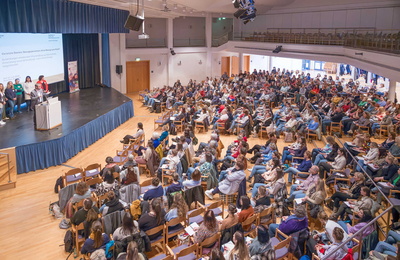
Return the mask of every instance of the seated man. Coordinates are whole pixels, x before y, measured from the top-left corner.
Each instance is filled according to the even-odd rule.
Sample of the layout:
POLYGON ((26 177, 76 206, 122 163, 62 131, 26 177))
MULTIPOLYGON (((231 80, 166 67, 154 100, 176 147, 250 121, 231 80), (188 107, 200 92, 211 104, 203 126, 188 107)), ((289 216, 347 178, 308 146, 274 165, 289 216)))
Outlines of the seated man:
POLYGON ((318 174, 319 170, 318 166, 314 165, 310 168, 309 172, 310 174, 304 182, 298 185, 294 183, 291 187, 290 196, 286 201, 287 203, 291 203, 296 198, 303 198, 306 196, 306 192, 311 185, 316 185, 318 181, 320 178, 318 174))
POLYGON ((269 229, 269 235, 270 237, 274 237, 276 232, 276 229, 278 229, 288 236, 292 234, 308 227, 307 211, 306 210, 303 206, 299 206, 294 209, 294 215, 288 216, 283 216, 282 219, 281 224, 276 224, 274 223, 270 224, 269 229))
POLYGON ((239 186, 242 180, 245 179, 246 175, 244 172, 244 166, 243 162, 239 161, 240 162, 236 162, 234 169, 226 175, 225 179, 220 182, 219 183, 218 187, 212 190, 209 190, 205 191, 205 195, 211 199, 212 201, 214 195, 220 192, 227 195, 231 195, 235 193, 239 190, 239 186))
POLYGON ((133 135, 126 135, 120 142, 125 144, 129 144, 129 141, 132 139, 137 139, 139 138, 144 134, 143 125, 140 121, 137 126, 138 126, 138 128, 137 132, 133 135))
POLYGON ((151 200, 155 198, 162 197, 163 195, 163 189, 161 185, 160 184, 160 180, 156 177, 152 179, 152 184, 147 191, 145 191, 143 196, 143 200, 147 201, 151 200))

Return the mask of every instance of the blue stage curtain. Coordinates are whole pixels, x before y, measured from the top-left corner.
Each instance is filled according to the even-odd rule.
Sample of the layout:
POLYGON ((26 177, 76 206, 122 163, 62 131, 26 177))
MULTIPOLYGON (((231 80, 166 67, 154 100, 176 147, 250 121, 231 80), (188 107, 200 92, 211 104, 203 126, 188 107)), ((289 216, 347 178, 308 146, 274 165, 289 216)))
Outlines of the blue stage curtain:
POLYGON ((125 21, 129 13, 128 11, 80 3, 64 0, 0 0, 0 7, 1 12, 0 19, 0 32, 21 33, 125 33, 130 32, 124 26, 125 21))
POLYGON ((44 142, 16 147, 17 174, 19 174, 46 168, 62 164, 119 126, 134 116, 133 106, 133 102, 129 101, 109 112, 86 124, 67 135, 60 138, 44 142))
POLYGON ((110 60, 110 49, 109 38, 109 34, 101 34, 102 44, 102 83, 110 87, 111 87, 111 79, 110 60))

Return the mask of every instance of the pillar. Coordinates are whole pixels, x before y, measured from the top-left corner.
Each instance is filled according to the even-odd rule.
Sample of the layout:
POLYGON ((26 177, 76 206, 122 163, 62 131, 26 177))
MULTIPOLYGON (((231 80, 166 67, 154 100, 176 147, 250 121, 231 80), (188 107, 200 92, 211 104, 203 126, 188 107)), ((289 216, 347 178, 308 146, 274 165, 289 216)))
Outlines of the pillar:
POLYGON ((215 75, 212 75, 212 40, 212 15, 211 13, 207 13, 206 16, 206 26, 205 30, 206 36, 206 48, 207 46, 206 61, 205 63, 206 67, 206 75, 210 77, 212 77, 215 75))
POLYGON ((240 52, 239 55, 239 72, 243 72, 244 70, 244 56, 243 52, 240 52))
POLYGON ((395 100, 396 90, 396 81, 394 80, 390 80, 389 86, 388 95, 389 100, 393 101, 395 100))
POLYGON ((173 55, 170 53, 170 49, 173 48, 173 18, 168 18, 167 23, 167 46, 168 50, 167 59, 167 81, 169 86, 173 86, 174 82, 174 63, 173 65, 174 60, 175 60, 173 55))

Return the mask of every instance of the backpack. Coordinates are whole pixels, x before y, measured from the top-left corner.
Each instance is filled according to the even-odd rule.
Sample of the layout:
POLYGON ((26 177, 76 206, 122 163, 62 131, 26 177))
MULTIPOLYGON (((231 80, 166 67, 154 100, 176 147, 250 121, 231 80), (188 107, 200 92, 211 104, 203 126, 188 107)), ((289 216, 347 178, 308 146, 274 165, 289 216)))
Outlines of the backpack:
POLYGON ((54 189, 55 193, 58 193, 60 189, 64 188, 64 184, 62 176, 60 176, 56 181, 54 189))
POLYGON ((70 253, 72 253, 74 250, 74 243, 73 234, 71 230, 68 230, 65 235, 64 238, 64 246, 65 252, 70 253))
POLYGON ((285 138, 284 136, 284 141, 285 143, 289 143, 294 142, 294 140, 293 133, 291 132, 284 132, 285 138))

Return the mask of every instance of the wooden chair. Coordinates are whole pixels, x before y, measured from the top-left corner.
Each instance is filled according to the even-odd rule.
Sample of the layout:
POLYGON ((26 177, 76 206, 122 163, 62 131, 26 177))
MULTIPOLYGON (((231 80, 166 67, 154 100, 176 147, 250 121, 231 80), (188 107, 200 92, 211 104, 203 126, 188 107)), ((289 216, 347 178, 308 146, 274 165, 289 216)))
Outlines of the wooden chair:
POLYGON ((253 215, 249 217, 244 221, 242 223, 242 227, 247 226, 249 226, 249 230, 244 230, 244 236, 249 236, 254 238, 256 233, 256 228, 253 228, 253 224, 255 227, 257 224, 258 218, 258 214, 253 214, 253 215))
POLYGON ((220 134, 226 134, 225 122, 217 122, 217 130, 218 130, 220 134))
POLYGON ((84 180, 86 181, 93 178, 98 177, 101 171, 101 165, 97 163, 93 163, 95 164, 91 164, 84 168, 84 180))
POLYGON ((96 177, 85 181, 86 183, 89 187, 94 185, 99 184, 103 182, 103 179, 100 177, 96 177))
POLYGON ((143 194, 145 190, 143 189, 148 189, 146 188, 152 185, 152 179, 148 179, 144 181, 140 184, 141 190, 141 194, 143 194))
POLYGON ((158 128, 168 120, 171 115, 171 113, 172 112, 168 111, 163 113, 156 119, 154 119, 154 130, 156 130, 158 128))
POLYGON ((275 223, 275 218, 274 214, 275 214, 273 206, 265 209, 258 214, 257 225, 262 225, 266 226, 272 223, 275 223), (269 216, 271 217, 267 220, 263 220, 264 217, 266 217, 269 216))
POLYGON ((200 208, 195 209, 188 212, 186 218, 186 226, 188 226, 192 223, 194 222, 200 225, 203 221, 204 219, 203 214, 205 213, 205 209, 204 207, 200 207, 200 208))
POLYGON ((228 195, 221 193, 219 194, 220 198, 220 200, 224 202, 227 206, 228 205, 231 203, 236 203, 236 199, 238 196, 238 192, 235 193, 230 195, 228 195))
POLYGON ((76 248, 76 252, 80 253, 82 246, 84 243, 86 239, 81 235, 78 233, 82 233, 80 232, 84 231, 84 224, 83 222, 78 225, 71 225, 71 230, 74 235, 75 244, 76 248))
POLYGON ((128 157, 129 154, 127 149, 125 150, 121 150, 123 151, 117 150, 116 151, 116 155, 113 159, 114 163, 119 164, 117 165, 122 165, 127 161, 128 157))
POLYGON ((64 181, 64 186, 66 186, 73 183, 80 182, 84 177, 84 173, 82 169, 83 168, 74 168, 76 169, 72 169, 66 172, 63 177, 64 181))
POLYGON ((199 255, 198 250, 198 244, 194 244, 190 246, 184 245, 182 245, 187 247, 183 249, 182 249, 177 253, 175 254, 175 258, 177 259, 181 259, 181 258, 193 260, 198 259, 199 255))
POLYGON ((162 231, 162 234, 158 237, 150 241, 151 243, 151 247, 154 248, 158 246, 159 245, 161 245, 162 252, 165 252, 166 250, 165 231, 165 225, 160 225, 160 226, 153 228, 145 232, 149 237, 162 231))
POLYGON ((380 125, 379 132, 379 137, 380 139, 384 138, 384 135, 387 136, 389 135, 389 128, 392 126, 390 125, 380 125))
POLYGON ((338 191, 343 191, 348 190, 344 188, 340 188, 337 184, 338 181, 345 182, 346 182, 349 188, 351 185, 351 180, 348 178, 335 178, 334 182, 333 186, 334 184, 334 187, 335 191, 340 192, 338 191))
POLYGON ((224 218, 224 203, 222 201, 218 201, 205 205, 206 211, 211 210, 213 211, 215 216, 217 216, 221 215, 222 218, 224 218))
POLYGON ((176 130, 177 133, 185 131, 184 130, 184 124, 185 118, 180 119, 182 120, 174 120, 173 122, 175 126, 176 130))
POLYGON ((316 141, 318 139, 318 135, 316 131, 314 131, 307 129, 306 137, 308 142, 311 142, 312 138, 315 138, 316 141))
POLYGON ((282 232, 277 228, 276 231, 275 236, 271 238, 271 243, 273 247, 276 254, 275 259, 287 259, 291 260, 293 255, 289 252, 289 248, 292 237, 287 235, 282 232), (280 238, 283 237, 284 239, 280 238))
POLYGON ((340 122, 331 122, 329 132, 332 137, 333 134, 331 133, 336 132, 343 134, 342 133, 342 123, 340 122))
POLYGON ((199 243, 199 255, 204 256, 204 255, 207 256, 211 253, 211 248, 209 247, 214 247, 215 245, 215 243, 220 243, 221 234, 222 233, 218 232, 217 233, 210 237, 204 240, 203 242, 199 243))
POLYGON ((165 235, 166 239, 165 240, 168 245, 168 243, 170 238, 172 238, 179 235, 180 234, 185 232, 184 226, 180 223, 185 223, 185 218, 183 217, 178 217, 166 222, 165 227, 166 227, 165 231, 165 235), (170 228, 173 227, 173 229, 170 228))
POLYGON ((168 169, 162 168, 162 174, 161 183, 163 187, 169 186, 170 185, 169 180, 171 180, 172 180, 172 177, 175 172, 174 170, 170 170, 168 169), (165 182, 164 182, 165 178, 166 179, 169 181, 165 182))
MULTIPOLYGON (((357 239, 353 238, 352 237, 353 244, 352 251, 353 255, 353 259, 356 260, 360 259, 361 253, 361 247, 360 243, 357 239)), ((317 255, 313 253, 312 256, 312 260, 321 260, 321 258, 317 256, 317 255)))
POLYGON ((199 129, 199 134, 200 132, 201 131, 206 132, 206 127, 204 123, 203 122, 199 122, 195 121, 195 129, 199 129))
POLYGON ((268 134, 267 127, 265 126, 261 126, 261 127, 258 134, 259 134, 259 138, 262 139, 264 135, 266 135, 266 139, 268 139, 268 134))

